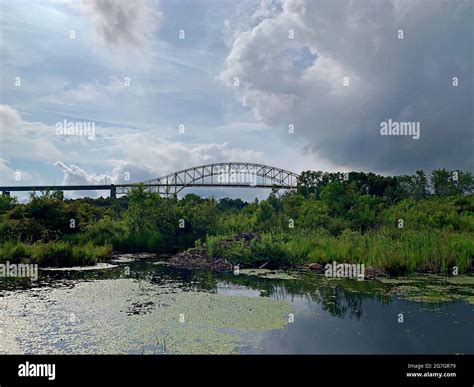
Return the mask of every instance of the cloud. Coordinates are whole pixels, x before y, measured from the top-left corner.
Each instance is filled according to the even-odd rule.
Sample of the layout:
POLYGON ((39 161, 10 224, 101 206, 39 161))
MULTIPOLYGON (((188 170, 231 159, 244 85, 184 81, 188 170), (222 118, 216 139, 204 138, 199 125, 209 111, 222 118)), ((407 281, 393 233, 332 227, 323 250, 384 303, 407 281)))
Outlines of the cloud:
POLYGON ((22 127, 22 122, 23 122, 19 113, 9 105, 0 105, 0 136, 11 136, 16 134, 22 127))
POLYGON ((473 169, 472 139, 472 22, 469 16, 472 12, 472 4, 468 1, 447 2, 387 0, 337 1, 284 0, 279 8, 267 1, 257 10, 254 25, 236 34, 224 68, 219 77, 222 82, 235 90, 240 101, 243 97, 258 120, 267 125, 279 128, 294 124, 296 136, 300 136, 307 141, 306 150, 335 164, 392 173, 441 167, 473 169), (418 141, 406 136, 380 136, 380 123, 389 119, 396 121, 420 121, 422 135, 418 141), (459 77, 459 87, 452 87, 453 77, 459 77), (404 34, 404 39, 397 39, 400 28, 404 34), (234 86, 235 77, 239 78, 240 86, 234 86), (347 76, 348 86, 343 85, 347 76))
POLYGON ((44 124, 24 121, 17 110, 8 105, 0 105, 0 148, 2 156, 21 157, 29 159, 45 160, 50 161, 62 156, 62 152, 53 144, 54 129, 44 124))
POLYGON ((10 164, 7 160, 0 159, 0 171, 1 181, 2 185, 7 185, 5 186, 13 185, 11 186, 26 184, 32 180, 32 175, 24 170, 12 168, 10 164))
POLYGON ((204 164, 227 161, 262 161, 263 156, 261 153, 234 147, 229 143, 219 144, 211 144, 189 145, 177 143, 161 143, 149 141, 141 135, 133 135, 121 140, 131 145, 122 151, 129 160, 119 159, 112 159, 107 162, 112 170, 108 173, 97 174, 88 172, 84 169, 76 165, 67 165, 61 161, 57 161, 54 165, 62 170, 64 174, 63 185, 79 185, 84 184, 88 185, 103 184, 137 183, 159 177, 180 170, 204 164))
POLYGON ((83 14, 89 18, 93 26, 96 40, 104 47, 118 54, 120 59, 133 63, 147 56, 153 42, 155 32, 158 28, 161 16, 159 11, 148 5, 147 1, 143 0, 130 1, 128 0, 84 0, 79 3, 79 6, 75 5, 83 14))
POLYGON ((64 176, 63 185, 97 185, 111 183, 109 176, 103 174, 99 175, 93 174, 88 174, 85 170, 75 165, 66 166, 63 162, 59 161, 53 164, 60 168, 64 172, 64 176))
POLYGON ((111 165, 112 169, 110 179, 114 184, 124 184, 144 181, 152 179, 157 177, 156 172, 153 168, 151 168, 144 166, 138 165, 129 161, 123 160, 109 160, 109 164, 111 165))
POLYGON ((260 162, 265 158, 263 152, 235 147, 227 141, 222 144, 209 143, 207 144, 186 144, 179 142, 170 142, 157 140, 155 133, 129 133, 119 136, 115 141, 115 145, 120 151, 125 159, 133 163, 156 173, 156 177, 190 167, 217 162, 226 161, 237 161, 260 162))
POLYGON ((115 109, 118 102, 129 103, 145 96, 145 88, 140 85, 126 86, 131 79, 125 76, 123 80, 111 75, 108 80, 101 82, 97 80, 82 83, 75 86, 67 85, 61 85, 55 90, 39 98, 41 102, 52 103, 62 106, 68 105, 82 107, 89 105, 100 106, 102 110, 108 108, 115 109))

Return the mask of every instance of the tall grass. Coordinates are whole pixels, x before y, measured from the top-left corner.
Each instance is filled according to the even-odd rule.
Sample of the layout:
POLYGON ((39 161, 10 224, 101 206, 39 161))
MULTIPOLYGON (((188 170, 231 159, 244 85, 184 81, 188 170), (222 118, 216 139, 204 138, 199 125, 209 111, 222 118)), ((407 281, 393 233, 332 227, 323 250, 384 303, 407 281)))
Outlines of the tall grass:
POLYGON ((19 263, 23 261, 27 258, 31 256, 32 249, 31 245, 29 245, 19 242, 12 241, 8 241, 0 245, 0 262, 7 261, 14 263, 19 263))
POLYGON ((32 244, 27 244, 20 242, 7 242, 0 245, 0 261, 9 261, 13 263, 24 262, 36 263, 42 266, 59 266, 92 265, 107 258, 112 252, 112 245, 96 246, 91 242, 80 245, 73 245, 64 241, 55 241, 46 243, 40 242, 32 244))
POLYGON ((236 242, 231 244, 221 245, 219 241, 226 238, 217 236, 207 238, 206 242, 210 256, 219 256, 228 258, 232 262, 237 262, 257 266, 266 261, 279 266, 316 262, 321 263, 328 263, 334 261, 352 263, 363 263, 367 266, 374 266, 385 270, 390 274, 400 274, 422 270, 429 270, 441 273, 447 273, 451 267, 457 266, 460 273, 465 272, 474 256, 474 240, 470 233, 456 232, 448 230, 397 230, 382 229, 363 234, 346 230, 338 237, 331 236, 324 233, 275 235, 263 234, 260 242, 253 241, 246 246, 241 242, 236 242))

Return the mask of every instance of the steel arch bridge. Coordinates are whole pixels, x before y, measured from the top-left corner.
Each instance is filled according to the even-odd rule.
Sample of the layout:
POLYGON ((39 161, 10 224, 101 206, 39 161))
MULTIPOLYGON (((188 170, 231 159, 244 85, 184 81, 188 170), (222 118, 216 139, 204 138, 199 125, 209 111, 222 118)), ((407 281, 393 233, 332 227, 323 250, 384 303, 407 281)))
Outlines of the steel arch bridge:
MULTIPOLYGON (((186 169, 160 177, 156 179, 146 181, 141 183, 149 190, 166 196, 172 194, 176 194, 187 187, 222 187, 245 188, 266 188, 293 189, 297 187, 299 175, 283 169, 261 164, 241 162, 227 162, 203 165, 186 169)), ((133 186, 126 186, 122 185, 116 187, 116 194, 127 194, 133 186)))
POLYGON ((0 186, 0 191, 7 195, 15 191, 64 191, 109 190, 111 197, 128 194, 132 188, 142 183, 146 190, 165 196, 177 194, 187 187, 217 187, 240 188, 263 188, 296 189, 299 175, 295 173, 279 168, 261 164, 242 162, 226 162, 209 164, 186 169, 140 183, 99 185, 72 185, 50 186, 46 185, 40 186, 0 186))

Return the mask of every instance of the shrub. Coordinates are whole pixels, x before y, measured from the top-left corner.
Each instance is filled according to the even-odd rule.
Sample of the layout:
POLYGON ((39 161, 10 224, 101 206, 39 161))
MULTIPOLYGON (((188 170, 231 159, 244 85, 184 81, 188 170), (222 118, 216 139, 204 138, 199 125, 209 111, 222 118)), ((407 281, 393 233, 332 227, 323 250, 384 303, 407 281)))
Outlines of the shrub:
POLYGON ((21 242, 8 241, 0 245, 0 261, 9 261, 13 263, 18 263, 26 259, 30 256, 31 252, 31 247, 21 242))

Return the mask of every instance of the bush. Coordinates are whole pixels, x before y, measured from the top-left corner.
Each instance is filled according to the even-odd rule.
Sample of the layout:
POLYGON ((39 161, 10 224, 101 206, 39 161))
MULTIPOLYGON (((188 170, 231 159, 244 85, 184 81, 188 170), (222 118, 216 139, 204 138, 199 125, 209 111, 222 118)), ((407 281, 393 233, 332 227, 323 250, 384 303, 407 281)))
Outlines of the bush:
POLYGON ((39 242, 32 245, 32 262, 40 264, 43 266, 74 266, 73 255, 73 247, 69 243, 61 241, 54 241, 56 242, 43 243, 39 242))
POLYGON ((46 243, 38 242, 30 245, 19 242, 6 242, 0 246, 0 261, 9 261, 13 263, 26 262, 36 263, 42 266, 58 266, 63 267, 81 265, 93 265, 102 260, 106 259, 112 252, 112 245, 96 246, 91 242, 81 245, 73 245, 64 241, 56 241, 46 243))
POLYGON ((31 247, 23 243, 19 242, 8 241, 1 245, 0 246, 0 261, 9 261, 13 263, 19 263, 28 258, 31 254, 31 247))

